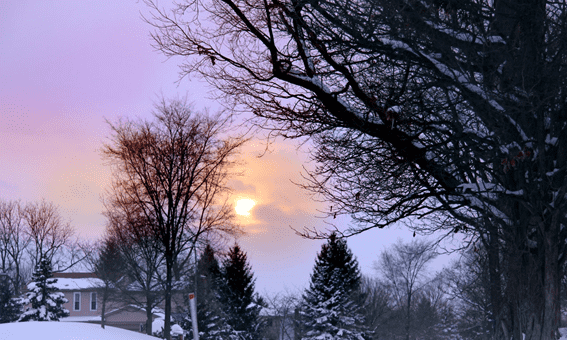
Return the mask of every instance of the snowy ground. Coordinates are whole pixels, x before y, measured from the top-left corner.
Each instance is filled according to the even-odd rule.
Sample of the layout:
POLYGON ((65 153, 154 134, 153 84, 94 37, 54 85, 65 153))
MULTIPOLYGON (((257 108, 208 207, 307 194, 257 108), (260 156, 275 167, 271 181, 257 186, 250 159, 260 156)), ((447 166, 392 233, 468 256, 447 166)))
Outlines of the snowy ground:
POLYGON ((558 340, 567 340, 567 328, 560 328, 559 331, 561 335, 561 338, 558 340))
POLYGON ((53 340, 156 340, 157 338, 143 334, 109 326, 103 329, 99 325, 93 324, 69 322, 15 322, 17 323, 0 324, 0 340, 25 340, 30 339, 53 340))
MULTIPOLYGON (((0 340, 40 339, 43 340, 156 340, 156 338, 147 335, 118 328, 106 326, 103 330, 100 325, 76 322, 15 322, 17 323, 0 324, 0 340)), ((567 328, 561 328, 560 332, 562 336, 560 340, 567 340, 567 328)))

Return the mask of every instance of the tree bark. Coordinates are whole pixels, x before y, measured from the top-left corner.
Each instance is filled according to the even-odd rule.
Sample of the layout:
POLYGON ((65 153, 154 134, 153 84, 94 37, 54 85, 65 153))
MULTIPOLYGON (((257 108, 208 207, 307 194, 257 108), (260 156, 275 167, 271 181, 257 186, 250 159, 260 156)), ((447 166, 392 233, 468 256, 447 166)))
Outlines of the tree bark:
POLYGON ((104 330, 105 326, 105 320, 106 305, 108 298, 108 294, 107 289, 109 288, 105 288, 103 294, 102 302, 101 319, 101 326, 104 330))
MULTIPOLYGON (((544 299, 543 306, 543 311, 540 318, 541 330, 541 339, 550 339, 555 340, 559 338, 558 330, 560 319, 560 308, 559 304, 560 298, 559 290, 561 267, 558 260, 559 256, 557 247, 553 246, 557 241, 552 235, 552 233, 548 233, 545 242, 544 274, 543 295, 544 299)), ((559 228, 553 224, 552 229, 559 228)))
POLYGON ((153 331, 152 326, 153 321, 152 308, 153 302, 153 298, 149 293, 146 297, 146 334, 151 336, 153 331))
POLYGON ((164 335, 165 339, 170 340, 171 338, 171 295, 173 274, 172 270, 172 266, 173 262, 169 259, 166 259, 166 278, 165 301, 165 316, 164 335))

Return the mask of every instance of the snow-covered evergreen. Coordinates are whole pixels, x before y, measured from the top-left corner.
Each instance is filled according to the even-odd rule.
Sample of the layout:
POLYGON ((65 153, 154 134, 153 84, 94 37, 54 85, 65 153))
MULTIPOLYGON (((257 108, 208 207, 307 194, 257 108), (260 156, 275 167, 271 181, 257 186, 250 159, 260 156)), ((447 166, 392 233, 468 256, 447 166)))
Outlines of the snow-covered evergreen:
POLYGON ((261 322, 258 316, 262 307, 262 300, 254 294, 254 287, 255 285, 252 271, 245 254, 236 243, 234 246, 230 248, 227 256, 224 260, 221 270, 221 280, 219 280, 219 298, 227 316, 227 322, 231 327, 231 338, 236 337, 242 339, 257 339, 261 331, 261 322))
POLYGON ((32 277, 32 282, 28 284, 28 291, 24 300, 24 304, 31 304, 18 320, 21 321, 59 321, 60 318, 69 316, 69 311, 62 307, 64 303, 68 302, 63 293, 59 291, 54 285, 58 280, 53 278, 50 260, 42 256, 36 267, 32 277))
POLYGON ((337 238, 333 233, 327 243, 323 245, 317 258, 311 278, 310 287, 304 292, 300 323, 304 340, 363 340, 367 332, 364 322, 364 317, 361 312, 360 302, 362 299, 359 287, 361 278, 358 263, 347 246, 346 241, 337 238))

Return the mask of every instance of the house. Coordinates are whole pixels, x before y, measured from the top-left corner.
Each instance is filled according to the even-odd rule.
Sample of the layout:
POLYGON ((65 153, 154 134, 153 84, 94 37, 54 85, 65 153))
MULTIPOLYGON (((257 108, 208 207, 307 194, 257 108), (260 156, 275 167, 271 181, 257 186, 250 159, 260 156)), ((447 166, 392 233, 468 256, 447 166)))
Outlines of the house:
MULTIPOLYGON (((100 290, 104 285, 103 281, 98 278, 95 273, 85 272, 81 273, 54 273, 52 276, 58 280, 54 285, 64 294, 68 301, 62 306, 69 310, 70 316, 60 320, 63 322, 87 322, 100 324, 101 320, 102 306, 102 298, 100 290)), ((107 325, 139 332, 145 332, 145 326, 147 317, 145 309, 119 301, 110 299, 106 302, 105 323, 107 325)), ((164 315, 158 311, 152 312, 152 324, 155 324, 159 319, 163 319, 164 315)), ((174 300, 173 306, 178 307, 174 300)), ((183 337, 178 336, 178 339, 183 337)))
MULTIPOLYGON (((103 286, 103 281, 97 278, 94 273, 54 273, 53 277, 57 279, 55 286, 63 293, 68 301, 63 307, 69 310, 70 316, 75 320, 89 320, 98 318, 99 323, 102 306, 102 299, 98 288, 103 286)), ((117 308, 118 306, 110 306, 112 302, 107 303, 107 310, 111 310, 112 307, 117 308)))
POLYGON ((261 338, 264 340, 294 340, 300 338, 298 332, 296 320, 298 319, 298 311, 285 313, 269 308, 263 308, 260 313, 260 317, 263 321, 264 327, 261 338))
MULTIPOLYGON (((128 305, 110 311, 105 314, 107 325, 139 332, 145 333, 146 322, 147 318, 145 310, 137 306, 132 305, 128 305)), ((152 315, 152 322, 153 324, 157 318, 164 317, 160 314, 155 312, 152 315)), ((97 323, 101 323, 99 319, 97 323)))

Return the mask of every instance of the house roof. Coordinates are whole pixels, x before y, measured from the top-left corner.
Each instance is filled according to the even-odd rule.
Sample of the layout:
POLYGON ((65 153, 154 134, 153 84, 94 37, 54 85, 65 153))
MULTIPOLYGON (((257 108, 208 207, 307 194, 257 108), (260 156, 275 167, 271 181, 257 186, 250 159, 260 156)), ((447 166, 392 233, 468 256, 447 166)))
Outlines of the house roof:
POLYGON ((104 282, 97 278, 57 278, 57 282, 53 285, 60 290, 64 291, 65 290, 81 290, 97 288, 104 286, 104 282))
POLYGON ((69 273, 62 272, 58 273, 53 273, 53 278, 58 279, 54 286, 63 291, 68 290, 80 290, 97 288, 103 286, 104 284, 102 280, 98 279, 96 274, 92 272, 79 272, 69 273))
MULTIPOLYGON (((77 290, 90 290, 104 286, 104 282, 96 277, 96 274, 92 273, 53 273, 53 278, 58 280, 54 285, 56 288, 62 291, 77 290)), ((22 291, 25 293, 30 289, 30 285, 34 284, 33 280, 26 285, 25 285, 22 291)))
POLYGON ((56 278, 97 278, 96 274, 92 272, 73 272, 71 273, 59 272, 57 273, 53 273, 53 277, 56 278))

